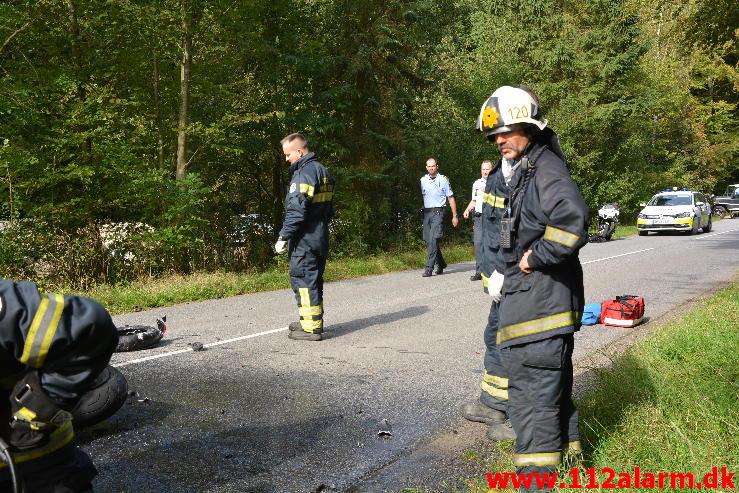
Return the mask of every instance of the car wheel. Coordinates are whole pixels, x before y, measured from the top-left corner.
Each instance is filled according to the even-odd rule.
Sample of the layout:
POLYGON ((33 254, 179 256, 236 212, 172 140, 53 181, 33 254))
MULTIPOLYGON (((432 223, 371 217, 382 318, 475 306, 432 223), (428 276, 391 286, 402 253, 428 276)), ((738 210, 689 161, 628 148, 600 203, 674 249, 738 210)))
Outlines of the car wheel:
POLYGON ((704 228, 703 226, 703 232, 706 233, 710 232, 712 228, 712 219, 709 215, 707 224, 704 228))
POLYGON ((648 231, 638 231, 638 235, 640 236, 644 236, 648 235, 648 231))
POLYGON ((110 417, 122 407, 127 397, 127 382, 121 371, 111 366, 107 366, 92 383, 90 389, 82 394, 78 402, 71 411, 75 428, 89 427, 110 417))
POLYGON ((728 214, 728 210, 723 206, 715 206, 712 210, 712 214, 717 217, 723 218, 728 214))

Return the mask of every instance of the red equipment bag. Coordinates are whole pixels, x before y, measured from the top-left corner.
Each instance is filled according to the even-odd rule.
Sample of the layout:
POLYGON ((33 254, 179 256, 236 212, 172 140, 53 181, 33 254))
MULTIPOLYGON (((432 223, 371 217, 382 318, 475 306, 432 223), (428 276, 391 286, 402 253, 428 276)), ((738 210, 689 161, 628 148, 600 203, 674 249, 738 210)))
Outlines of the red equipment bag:
POLYGON ((603 302, 600 322, 603 324, 624 327, 632 327, 637 325, 642 322, 644 315, 645 303, 643 298, 631 295, 617 296, 615 300, 607 300, 603 302))

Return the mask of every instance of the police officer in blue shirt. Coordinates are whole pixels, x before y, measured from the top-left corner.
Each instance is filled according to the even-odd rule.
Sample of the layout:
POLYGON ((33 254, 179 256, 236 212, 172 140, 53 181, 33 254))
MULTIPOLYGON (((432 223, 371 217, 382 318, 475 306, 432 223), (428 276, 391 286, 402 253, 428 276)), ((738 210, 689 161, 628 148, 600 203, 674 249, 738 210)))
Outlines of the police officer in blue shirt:
POLYGON ((428 255, 423 277, 431 277, 434 265, 438 266, 435 274, 440 275, 447 266, 439 247, 439 243, 443 236, 443 221, 447 200, 453 213, 452 225, 457 228, 458 222, 455 199, 449 181, 447 177, 438 173, 438 165, 435 158, 429 158, 426 162, 426 167, 428 174, 422 177, 420 181, 424 204, 423 215, 423 238, 428 246, 428 255))

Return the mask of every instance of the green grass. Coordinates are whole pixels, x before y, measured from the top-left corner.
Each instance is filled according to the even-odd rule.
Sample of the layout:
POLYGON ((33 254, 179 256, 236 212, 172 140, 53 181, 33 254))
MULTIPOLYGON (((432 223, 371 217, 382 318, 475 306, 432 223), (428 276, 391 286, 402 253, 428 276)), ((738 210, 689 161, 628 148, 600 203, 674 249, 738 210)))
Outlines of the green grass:
MULTIPOLYGON (((143 279, 124 286, 101 285, 87 291, 68 293, 81 295, 98 300, 113 314, 132 312, 134 306, 139 306, 143 309, 162 307, 176 304, 286 288, 290 287, 287 271, 287 256, 281 256, 278 261, 278 266, 263 272, 233 273, 229 272, 199 273, 188 275, 171 275, 159 278, 143 279)), ((329 259, 324 277, 327 282, 412 269, 422 269, 425 261, 426 250, 396 251, 395 252, 359 258, 329 259)), ((474 260, 474 253, 471 243, 470 244, 445 245, 443 249, 446 262, 451 263, 474 260)))
POLYGON ((618 224, 612 238, 619 238, 633 235, 637 234, 637 229, 636 225, 624 225, 618 224))
MULTIPOLYGON (((634 346, 616 360, 611 368, 597 371, 599 385, 587 394, 578 404, 586 468, 611 468, 618 473, 632 472, 637 465, 644 472, 693 473, 698 481, 715 466, 735 472, 739 469, 739 328, 739 280, 735 280, 731 287, 722 289, 714 296, 701 300, 697 306, 678 319, 659 328, 654 336, 634 346)), ((514 472, 511 460, 512 442, 499 444, 487 454, 488 471, 514 472)), ((488 492, 488 487, 483 478, 474 478, 471 493, 488 492)), ((738 475, 734 484, 739 485, 738 475)))

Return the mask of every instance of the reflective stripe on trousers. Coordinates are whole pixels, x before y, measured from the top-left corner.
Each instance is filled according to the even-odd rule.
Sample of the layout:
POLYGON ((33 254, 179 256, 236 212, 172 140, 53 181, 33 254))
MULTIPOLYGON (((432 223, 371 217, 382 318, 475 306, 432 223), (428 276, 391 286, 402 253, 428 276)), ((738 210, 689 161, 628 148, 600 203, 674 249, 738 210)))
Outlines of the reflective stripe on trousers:
POLYGON ((576 453, 580 451, 578 414, 571 397, 572 389, 572 354, 574 338, 572 333, 524 344, 501 348, 501 355, 509 380, 508 416, 517 435, 514 458, 518 473, 550 473, 555 471, 562 459, 563 452, 576 453))

